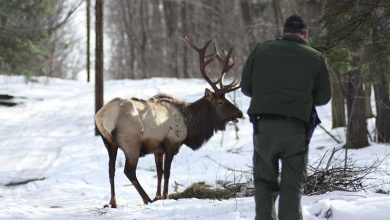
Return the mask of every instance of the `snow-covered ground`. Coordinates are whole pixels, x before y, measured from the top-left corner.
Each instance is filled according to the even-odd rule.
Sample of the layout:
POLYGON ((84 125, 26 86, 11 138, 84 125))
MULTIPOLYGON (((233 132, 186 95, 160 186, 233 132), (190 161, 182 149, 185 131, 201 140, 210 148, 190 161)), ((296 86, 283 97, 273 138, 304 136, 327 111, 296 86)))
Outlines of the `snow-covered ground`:
MULTIPOLYGON (((254 218, 254 198, 239 198, 221 201, 190 199, 158 201, 149 205, 144 205, 140 197, 123 173, 124 159, 122 152, 118 154, 116 178, 116 188, 119 209, 101 208, 109 201, 108 158, 107 153, 100 138, 94 136, 94 89, 92 84, 49 78, 37 78, 37 82, 27 84, 22 77, 0 76, 0 94, 9 94, 26 97, 24 104, 10 108, 0 106, 0 219, 184 219, 237 220, 254 218), (37 180, 23 185, 11 186, 5 185, 34 179, 37 180)), ((252 128, 247 119, 239 121, 239 140, 235 139, 234 127, 229 124, 225 133, 219 132, 203 147, 195 152, 184 145, 173 161, 170 182, 170 193, 173 189, 174 182, 179 183, 179 191, 195 182, 202 181, 214 186, 218 180, 242 182, 251 177, 241 172, 232 172, 223 167, 229 167, 239 170, 250 170, 252 155, 252 128)), ((333 220, 389 220, 390 196, 375 193, 375 188, 368 192, 334 192, 323 195, 302 197, 304 220, 324 219, 331 213, 333 220)), ((105 83, 105 102, 115 97, 132 97, 147 98, 159 92, 167 93, 188 101, 194 101, 202 96, 206 83, 202 80, 184 80, 160 78, 145 80, 135 80, 109 81, 105 83)), ((148 155, 140 160, 137 171, 138 179, 148 194, 153 198, 156 190, 156 175, 153 155, 148 155)), ((385 157, 390 151, 390 145, 373 144, 369 148, 358 150, 350 150, 353 159, 363 165, 385 157)), ((310 162, 314 162, 326 151, 340 146, 321 130, 317 128, 310 147, 310 162)), ((330 105, 318 108, 324 128, 331 129, 330 105)), ((389 187, 390 178, 382 173, 375 174, 371 177, 385 183, 381 188, 386 191, 389 187)), ((240 108, 245 112, 250 100, 239 93, 237 101, 240 108)), ((336 129, 331 132, 339 139, 344 140, 344 129, 336 129)), ((386 158, 379 168, 390 172, 390 162, 386 158)), ((335 155, 341 158, 345 151, 339 150, 335 155)))

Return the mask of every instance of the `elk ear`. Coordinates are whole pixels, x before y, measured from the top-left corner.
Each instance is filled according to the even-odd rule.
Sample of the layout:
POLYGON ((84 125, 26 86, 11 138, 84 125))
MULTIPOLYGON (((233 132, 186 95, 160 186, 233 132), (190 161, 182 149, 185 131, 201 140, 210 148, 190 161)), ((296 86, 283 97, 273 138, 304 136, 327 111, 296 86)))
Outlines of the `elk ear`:
POLYGON ((207 88, 206 87, 205 92, 204 96, 205 96, 207 100, 211 100, 213 96, 213 93, 207 88))

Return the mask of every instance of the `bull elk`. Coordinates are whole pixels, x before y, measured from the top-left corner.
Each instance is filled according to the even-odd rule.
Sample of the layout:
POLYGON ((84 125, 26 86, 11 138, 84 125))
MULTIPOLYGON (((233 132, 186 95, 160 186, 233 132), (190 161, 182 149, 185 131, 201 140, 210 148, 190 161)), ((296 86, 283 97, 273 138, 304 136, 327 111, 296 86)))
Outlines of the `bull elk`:
POLYGON ((175 99, 171 96, 163 94, 156 95, 147 100, 135 98, 126 99, 116 98, 107 103, 95 114, 95 121, 109 155, 109 176, 111 191, 110 205, 113 209, 117 207, 114 182, 116 157, 118 148, 122 148, 126 159, 124 172, 138 192, 142 198, 145 204, 152 202, 138 181, 136 175, 136 169, 139 158, 147 154, 154 154, 157 171, 157 192, 154 201, 160 199, 166 199, 168 194, 168 185, 172 160, 183 143, 194 150, 199 149, 205 142, 209 140, 216 131, 225 129, 226 125, 229 121, 236 123, 238 118, 242 118, 243 114, 238 108, 225 98, 225 94, 238 89, 238 83, 234 81, 226 85, 222 84, 226 72, 232 68, 234 63, 230 59, 233 48, 229 50, 226 56, 220 55, 215 46, 211 54, 205 53, 212 40, 207 41, 202 48, 197 48, 191 40, 186 37, 182 39, 199 54, 200 74, 212 86, 213 92, 206 88, 204 96, 193 103, 189 103, 175 99), (219 78, 215 81, 211 80, 206 73, 206 68, 213 60, 217 60, 221 65, 222 69, 219 78), (161 197, 161 182, 163 173, 164 177, 163 193, 161 197))

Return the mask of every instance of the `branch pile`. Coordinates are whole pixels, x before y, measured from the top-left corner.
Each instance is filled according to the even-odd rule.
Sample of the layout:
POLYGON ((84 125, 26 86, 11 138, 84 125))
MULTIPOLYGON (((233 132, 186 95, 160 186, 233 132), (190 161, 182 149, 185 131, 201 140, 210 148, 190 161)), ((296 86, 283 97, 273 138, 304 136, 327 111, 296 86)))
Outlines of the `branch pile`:
MULTIPOLYGON (((344 159, 334 158, 335 153, 344 148, 334 149, 329 154, 327 150, 319 160, 308 166, 308 171, 309 175, 304 190, 304 195, 317 195, 335 191, 344 191, 348 192, 365 191, 371 189, 377 189, 376 192, 388 194, 388 190, 383 190, 381 187, 388 184, 384 180, 374 178, 371 174, 382 174, 388 176, 390 175, 379 168, 382 163, 390 155, 386 155, 383 159, 377 159, 372 163, 364 166, 357 164, 357 161, 346 155, 344 159)), ((247 178, 246 182, 232 183, 217 181, 217 184, 222 187, 211 187, 203 182, 195 183, 182 192, 176 192, 169 195, 171 199, 191 198, 206 199, 215 199, 220 200, 232 198, 254 196, 254 183, 247 178)), ((250 170, 238 170, 223 165, 209 157, 206 157, 225 169, 237 173, 245 174, 247 177, 252 177, 252 166, 250 170)))
POLYGON ((351 192, 362 191, 382 185, 384 183, 380 183, 377 185, 368 184, 364 181, 370 180, 369 175, 375 172, 380 172, 378 167, 387 156, 381 160, 378 159, 370 165, 362 166, 357 165, 356 161, 352 161, 351 158, 347 158, 347 161, 334 159, 332 158, 337 150, 333 149, 326 164, 324 163, 324 159, 327 154, 326 152, 320 160, 313 164, 317 166, 309 165, 308 171, 310 175, 309 174, 304 190, 304 195, 318 195, 333 191, 344 191, 351 192))

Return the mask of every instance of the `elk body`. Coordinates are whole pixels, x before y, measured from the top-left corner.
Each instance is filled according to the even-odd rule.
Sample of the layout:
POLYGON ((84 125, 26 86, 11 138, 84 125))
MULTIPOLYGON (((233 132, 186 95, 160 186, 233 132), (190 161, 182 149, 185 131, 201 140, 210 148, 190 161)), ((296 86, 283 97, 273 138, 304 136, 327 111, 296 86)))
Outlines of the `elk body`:
POLYGON ((234 81, 227 85, 223 85, 223 78, 225 74, 234 64, 229 62, 232 47, 225 58, 218 54, 214 45, 214 53, 206 55, 207 48, 211 40, 206 43, 203 48, 197 48, 189 39, 185 38, 186 43, 199 53, 200 71, 204 79, 210 84, 214 91, 206 89, 203 97, 193 103, 189 103, 178 100, 169 95, 159 94, 147 100, 135 98, 127 99, 115 98, 102 107, 95 116, 95 121, 109 155, 109 175, 111 190, 110 204, 113 208, 117 207, 114 182, 116 157, 118 148, 122 148, 126 159, 124 172, 139 193, 145 204, 152 202, 138 181, 136 175, 136 169, 139 158, 147 154, 154 154, 157 171, 157 191, 155 200, 167 198, 171 163, 183 143, 194 150, 200 148, 216 131, 225 129, 226 124, 230 121, 237 122, 243 115, 240 110, 225 98, 225 94, 239 88, 234 81), (222 65, 222 70, 219 78, 215 83, 207 76, 205 67, 214 60, 219 61, 222 65), (161 196, 161 182, 164 174, 164 183, 163 192, 161 196))

